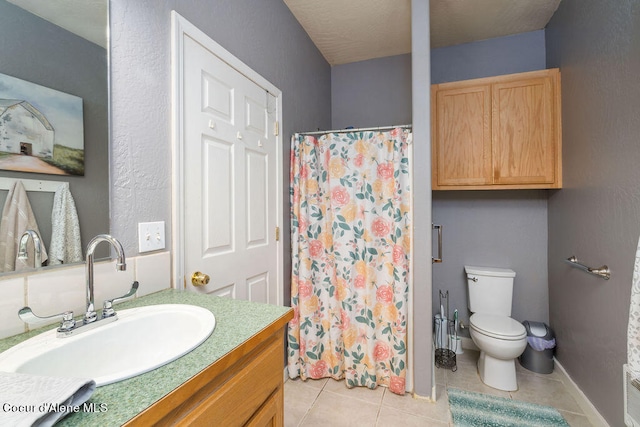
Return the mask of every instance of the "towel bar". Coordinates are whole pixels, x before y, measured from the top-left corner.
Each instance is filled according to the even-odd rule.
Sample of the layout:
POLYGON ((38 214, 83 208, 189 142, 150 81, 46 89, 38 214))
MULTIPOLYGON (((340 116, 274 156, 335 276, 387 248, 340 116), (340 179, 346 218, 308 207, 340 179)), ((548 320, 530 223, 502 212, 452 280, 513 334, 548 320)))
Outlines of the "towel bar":
POLYGON ((589 273, 600 277, 606 280, 610 280, 610 271, 607 265, 604 265, 598 268, 592 268, 585 265, 581 264, 575 256, 571 256, 564 261, 569 264, 589 273))

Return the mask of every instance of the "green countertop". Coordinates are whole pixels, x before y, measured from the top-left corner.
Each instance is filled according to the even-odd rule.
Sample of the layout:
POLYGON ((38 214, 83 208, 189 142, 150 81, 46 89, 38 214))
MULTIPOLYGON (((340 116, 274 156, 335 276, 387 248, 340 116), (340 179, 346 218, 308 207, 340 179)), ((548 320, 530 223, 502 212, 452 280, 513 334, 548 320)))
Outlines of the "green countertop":
MULTIPOLYGON (((207 308, 215 315, 216 321, 215 329, 211 336, 197 348, 177 360, 145 374, 112 384, 98 387, 88 402, 95 403, 96 407, 107 409, 103 412, 70 414, 57 425, 64 426, 99 426, 106 427, 122 425, 211 364, 256 334, 288 311, 289 307, 269 305, 199 294, 186 291, 167 290, 119 304, 115 307, 116 311, 135 307, 160 304, 189 304, 207 308)), ((42 329, 0 340, 0 352, 53 327, 49 326, 42 329)), ((91 357, 91 354, 77 355, 80 364, 80 357, 91 357)))

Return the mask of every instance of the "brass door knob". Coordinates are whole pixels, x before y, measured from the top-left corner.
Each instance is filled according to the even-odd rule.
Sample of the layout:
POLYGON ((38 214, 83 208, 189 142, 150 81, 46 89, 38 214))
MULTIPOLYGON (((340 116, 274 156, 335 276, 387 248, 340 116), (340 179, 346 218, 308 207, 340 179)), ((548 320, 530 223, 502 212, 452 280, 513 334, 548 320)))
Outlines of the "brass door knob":
POLYGON ((194 286, 204 286, 208 284, 210 280, 209 274, 208 276, 207 274, 197 271, 192 274, 191 281, 194 286))

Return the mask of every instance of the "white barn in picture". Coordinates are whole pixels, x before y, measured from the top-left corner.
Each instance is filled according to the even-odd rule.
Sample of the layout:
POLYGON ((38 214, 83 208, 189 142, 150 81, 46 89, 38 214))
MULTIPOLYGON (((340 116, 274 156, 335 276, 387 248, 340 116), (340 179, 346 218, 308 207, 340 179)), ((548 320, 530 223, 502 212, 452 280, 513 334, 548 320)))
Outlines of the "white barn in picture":
POLYGON ((51 124, 41 112, 27 101, 12 99, 0 99, 0 152, 30 155, 42 158, 52 158, 55 132, 51 124))

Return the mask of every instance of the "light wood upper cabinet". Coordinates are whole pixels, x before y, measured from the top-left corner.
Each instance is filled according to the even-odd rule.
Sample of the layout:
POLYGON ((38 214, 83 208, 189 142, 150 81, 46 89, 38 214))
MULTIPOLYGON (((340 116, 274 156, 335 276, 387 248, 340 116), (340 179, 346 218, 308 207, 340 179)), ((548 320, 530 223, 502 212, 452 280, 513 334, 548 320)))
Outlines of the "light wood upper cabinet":
POLYGON ((501 189, 547 188, 560 188, 562 184, 561 173, 561 133, 560 74, 558 68, 503 76, 432 85, 432 189, 437 190, 501 189))

